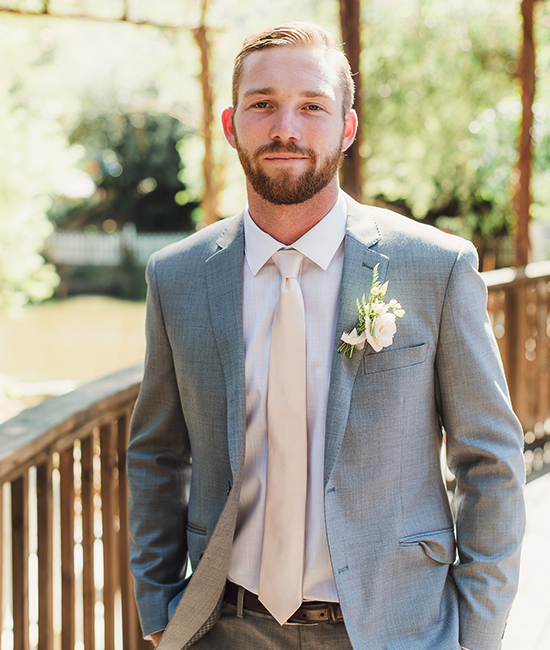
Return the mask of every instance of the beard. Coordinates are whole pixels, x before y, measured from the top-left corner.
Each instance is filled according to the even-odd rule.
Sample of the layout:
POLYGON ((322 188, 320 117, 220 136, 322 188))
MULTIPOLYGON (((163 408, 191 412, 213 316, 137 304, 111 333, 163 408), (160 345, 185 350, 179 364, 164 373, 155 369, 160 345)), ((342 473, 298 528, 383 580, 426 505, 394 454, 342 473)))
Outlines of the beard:
POLYGON ((299 147, 292 140, 285 144, 279 141, 260 147, 251 155, 242 148, 234 132, 237 151, 244 173, 254 189, 264 200, 277 205, 289 205, 302 203, 310 199, 327 186, 337 173, 343 156, 341 149, 343 134, 338 148, 328 153, 321 166, 317 168, 318 155, 311 149, 299 147), (311 166, 297 177, 293 177, 291 170, 283 171, 275 178, 268 176, 260 167, 260 157, 270 153, 288 153, 309 157, 311 166))

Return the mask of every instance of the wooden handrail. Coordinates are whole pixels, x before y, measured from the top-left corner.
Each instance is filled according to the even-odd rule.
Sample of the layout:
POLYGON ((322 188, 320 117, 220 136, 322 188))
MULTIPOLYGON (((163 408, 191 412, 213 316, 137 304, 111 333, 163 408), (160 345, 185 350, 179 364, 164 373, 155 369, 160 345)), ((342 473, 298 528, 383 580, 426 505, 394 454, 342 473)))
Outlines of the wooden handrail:
POLYGON ((6 529, 11 539, 11 567, 2 566, 6 552, 0 552, 0 573, 11 571, 10 589, 3 590, 4 581, 0 581, 0 612, 4 622, 8 604, 12 613, 14 650, 29 650, 33 629, 38 628, 38 650, 52 650, 60 645, 61 650, 73 650, 78 639, 86 650, 95 650, 96 622, 101 618, 104 650, 114 650, 118 638, 115 623, 119 619, 123 650, 137 650, 148 647, 141 635, 129 569, 128 492, 126 473, 126 452, 130 419, 142 377, 142 365, 137 365, 85 385, 66 395, 52 398, 0 425, 0 529, 6 529), (30 619, 30 603, 38 599, 38 622, 30 619), (6 491, 9 495, 11 513, 1 512, 6 491), (102 549, 103 567, 95 567, 98 543, 102 549), (34 573, 30 570, 29 557, 36 553, 38 568, 34 573), (55 615, 53 602, 60 602, 60 616, 55 615), (102 589, 96 584, 98 573, 104 577, 102 589), (80 570, 76 568, 75 560, 82 557, 80 570))
POLYGON ((530 263, 523 269, 500 269, 482 274, 488 287, 488 309, 500 350, 514 408, 522 425, 525 437, 527 480, 533 480, 550 471, 550 261, 530 263))
POLYGON ((514 268, 506 268, 489 271, 482 273, 483 278, 489 290, 502 289, 509 287, 514 284, 523 284, 531 282, 534 280, 550 280, 550 261, 541 261, 528 264, 526 267, 518 269, 514 268))
POLYGON ((67 394, 51 398, 32 408, 27 409, 17 416, 0 425, 0 485, 19 475, 46 455, 50 455, 54 451, 59 451, 71 444, 80 434, 82 430, 101 424, 123 405, 136 399, 141 381, 143 370, 141 363, 84 385, 67 394))

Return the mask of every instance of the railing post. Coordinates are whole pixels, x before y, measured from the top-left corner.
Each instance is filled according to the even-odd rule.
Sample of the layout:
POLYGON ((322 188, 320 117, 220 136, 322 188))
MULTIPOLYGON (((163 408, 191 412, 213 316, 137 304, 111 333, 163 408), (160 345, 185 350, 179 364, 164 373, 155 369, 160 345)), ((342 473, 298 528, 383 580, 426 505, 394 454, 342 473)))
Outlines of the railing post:
POLYGON ((138 629, 137 614, 134 597, 132 577, 129 570, 129 536, 128 519, 129 493, 127 481, 126 465, 130 412, 118 419, 117 432, 117 441, 119 476, 120 539, 119 550, 120 578, 122 602, 123 638, 123 650, 137 650, 141 635, 137 635, 138 629))
POLYGON ((48 459, 37 467, 37 507, 38 555, 39 631, 38 650, 53 650, 53 494, 52 477, 53 467, 51 455, 48 455, 48 459))
POLYGON ((81 440, 81 463, 82 481, 81 490, 82 512, 82 538, 83 560, 83 640, 85 650, 95 650, 95 611, 96 593, 94 579, 94 472, 93 468, 94 446, 94 436, 90 435, 81 440))
POLYGON ((506 367, 508 373, 507 378, 513 406, 516 413, 521 421, 525 423, 526 411, 526 379, 527 375, 526 370, 525 344, 527 331, 526 312, 527 303, 526 298, 526 287, 522 284, 509 286, 506 291, 505 314, 506 346, 506 354, 507 358, 506 367))
POLYGON ((537 325, 536 360, 537 368, 536 372, 537 380, 537 390, 536 411, 535 415, 536 421, 544 423, 548 417, 550 409, 549 396, 549 363, 548 336, 547 332, 548 324, 548 316, 549 298, 548 283, 540 280, 537 284, 537 325))
POLYGON ((11 483, 12 523, 12 579, 14 638, 14 650, 29 650, 29 631, 28 582, 29 578, 28 571, 29 547, 28 524, 28 477, 27 472, 11 483))
POLYGON ((101 463, 101 489, 103 536, 104 580, 103 598, 105 618, 105 650, 114 650, 115 642, 115 594, 118 582, 117 562, 118 558, 117 549, 117 533, 115 529, 115 518, 116 514, 115 507, 117 494, 115 473, 116 469, 116 449, 114 437, 114 425, 111 423, 100 427, 101 463))
POLYGON ((74 468, 73 445, 60 453, 59 467, 60 477, 60 504, 61 536, 62 610, 62 629, 61 650, 74 650, 75 640, 75 586, 74 563, 74 503, 75 499, 74 484, 74 468))

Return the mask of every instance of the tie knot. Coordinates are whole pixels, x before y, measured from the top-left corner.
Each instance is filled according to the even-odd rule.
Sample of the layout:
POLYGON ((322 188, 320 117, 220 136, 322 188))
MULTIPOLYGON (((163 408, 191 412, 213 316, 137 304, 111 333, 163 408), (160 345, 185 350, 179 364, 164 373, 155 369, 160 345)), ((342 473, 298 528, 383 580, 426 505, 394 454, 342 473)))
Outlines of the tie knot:
POLYGON ((292 249, 282 250, 275 253, 272 257, 272 259, 283 279, 284 278, 298 278, 300 268, 303 258, 303 254, 296 250, 292 249))

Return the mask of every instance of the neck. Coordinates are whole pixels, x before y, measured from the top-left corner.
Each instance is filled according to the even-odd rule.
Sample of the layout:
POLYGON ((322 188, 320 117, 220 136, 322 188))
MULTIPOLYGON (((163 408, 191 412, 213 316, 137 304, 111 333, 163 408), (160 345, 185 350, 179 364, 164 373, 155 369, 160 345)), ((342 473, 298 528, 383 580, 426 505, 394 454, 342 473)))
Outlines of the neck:
POLYGON ((295 242, 319 222, 332 208, 336 202, 338 195, 338 185, 337 176, 326 187, 310 199, 300 204, 284 205, 277 205, 269 202, 258 195, 247 181, 247 187, 250 215, 258 227, 278 241, 288 246, 295 242))

